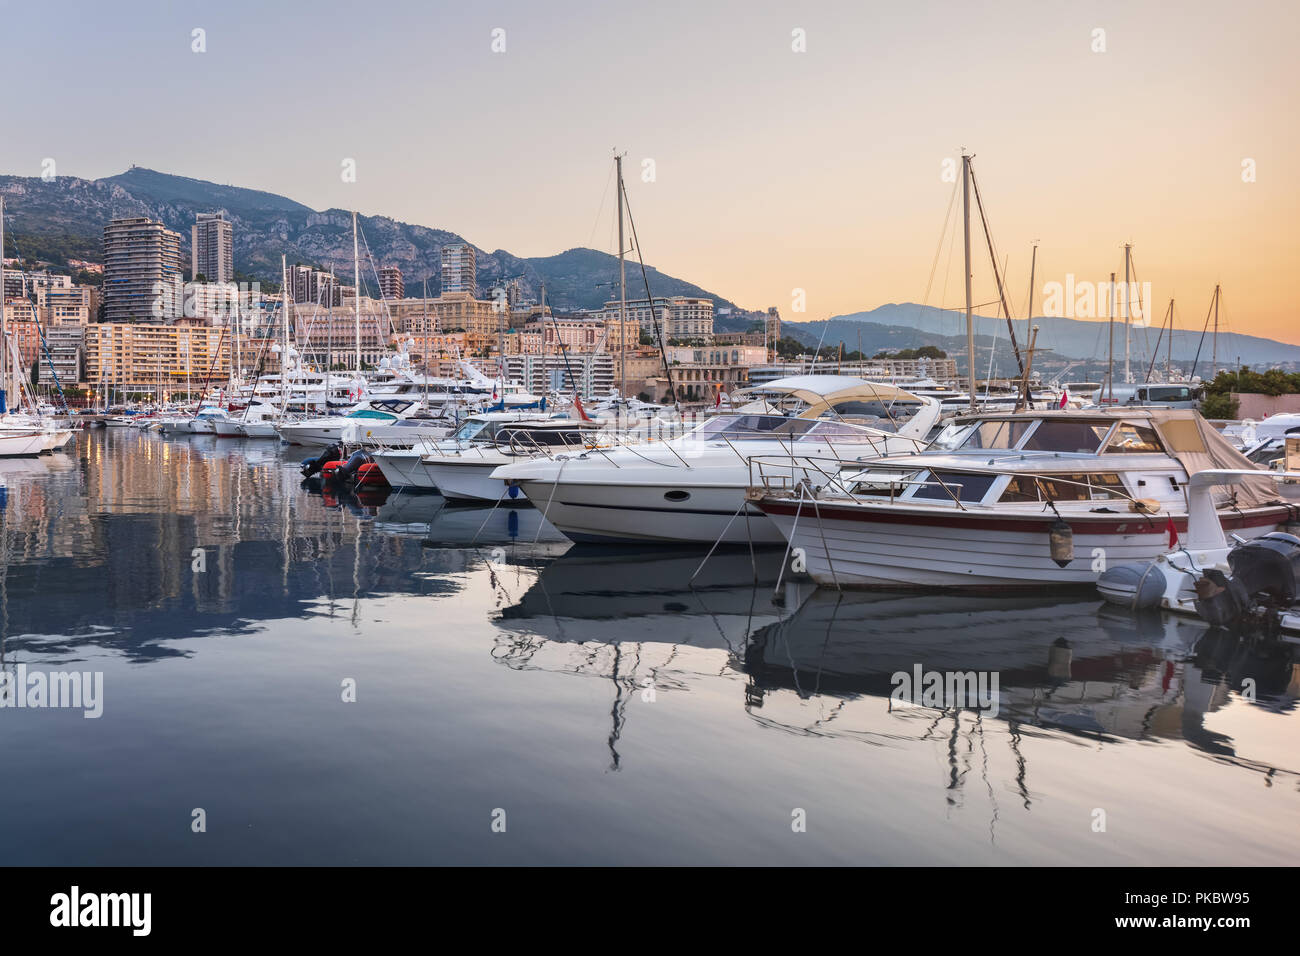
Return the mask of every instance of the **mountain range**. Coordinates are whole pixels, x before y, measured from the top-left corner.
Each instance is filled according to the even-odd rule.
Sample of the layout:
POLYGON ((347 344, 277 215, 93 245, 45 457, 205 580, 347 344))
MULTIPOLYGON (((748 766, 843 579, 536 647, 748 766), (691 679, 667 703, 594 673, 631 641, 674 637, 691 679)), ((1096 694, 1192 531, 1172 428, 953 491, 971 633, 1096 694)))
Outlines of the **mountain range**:
MULTIPOLYGON (((110 218, 147 215, 180 233, 183 253, 188 258, 191 226, 198 212, 224 211, 232 221, 236 278, 257 279, 271 286, 279 283, 281 254, 291 263, 336 269, 346 283, 352 271, 351 212, 337 208, 319 211, 280 195, 133 167, 121 174, 96 180, 62 176, 51 179, 0 175, 0 191, 6 198, 6 253, 66 267, 69 260, 102 261, 102 230, 110 218)), ((815 322, 784 322, 784 334, 832 356, 840 343, 867 353, 937 344, 965 364, 965 330, 963 313, 909 303, 891 304, 815 322)), ((549 257, 521 258, 503 250, 476 249, 480 294, 501 279, 518 278, 524 297, 537 300, 545 283, 548 301, 559 310, 596 308, 612 297, 617 284, 617 257, 589 248, 574 248, 549 257)), ((439 251, 444 244, 465 241, 453 231, 401 222, 388 217, 360 215, 359 226, 375 265, 401 268, 409 295, 440 293, 439 251)), ((1095 371, 1108 353, 1108 322, 1039 317, 1038 360, 1059 366, 1061 360, 1084 363, 1078 372, 1095 371)), ((1219 364, 1300 364, 1300 347, 1240 333, 1219 334, 1219 364)), ((699 296, 714 300, 718 331, 743 331, 751 325, 740 308, 720 294, 646 266, 652 294, 699 296)), ((1013 374, 1015 368, 1003 319, 976 317, 978 372, 985 373, 991 353, 995 375, 1013 374)), ((1173 363, 1189 367, 1199 347, 1202 373, 1207 369, 1214 344, 1198 330, 1175 330, 1171 344, 1173 363)), ((1156 328, 1132 330, 1133 365, 1142 370, 1156 345, 1156 328)), ((628 276, 629 297, 641 297, 639 269, 632 264, 628 276)), ((1123 329, 1117 329, 1116 354, 1123 361, 1123 329)), ((1015 323, 1022 346, 1027 338, 1027 322, 1015 323)), ((1160 341, 1161 362, 1170 339, 1160 341)), ((362 276, 373 292, 374 278, 362 276)))
MULTIPOLYGON (((966 345, 964 312, 908 303, 893 303, 870 310, 807 323, 783 323, 783 332, 813 347, 819 342, 832 349, 843 341, 846 350, 859 349, 870 355, 885 349, 913 348, 927 344, 936 345, 957 357, 963 370, 966 345)), ((1044 362, 1059 366, 1062 361, 1082 363, 1075 373, 1100 370, 1110 350, 1110 322, 1039 316, 1031 322, 1039 327, 1034 366, 1044 362)), ((1197 374, 1208 375, 1215 350, 1212 331, 1199 329, 1166 331, 1161 338, 1159 324, 1148 327, 1133 327, 1130 331, 1130 357, 1135 376, 1142 377, 1155 352, 1157 368, 1163 368, 1167 355, 1174 366, 1186 370, 1199 358, 1197 374)), ((1300 346, 1220 329, 1216 353, 1220 367, 1242 364, 1255 366, 1300 365, 1300 346)), ((1012 375, 1016 367, 1005 319, 977 315, 974 320, 978 359, 977 374, 988 372, 989 350, 993 349, 994 375, 1012 375)), ((1117 375, 1124 359, 1124 328, 1121 322, 1114 325, 1114 345, 1117 375)), ((1018 345, 1025 350, 1030 323, 1020 318, 1014 322, 1018 345)))
MULTIPOLYGON (((180 233, 183 255, 189 259, 190 231, 197 213, 223 211, 232 222, 234 265, 238 277, 279 284, 281 255, 287 255, 289 263, 336 269, 346 283, 353 270, 351 211, 336 209, 320 211, 279 195, 132 167, 122 174, 96 180, 60 176, 47 181, 39 177, 0 176, 0 191, 6 196, 7 252, 63 266, 70 259, 102 261, 102 229, 111 218, 145 215, 180 233)), ((574 248, 549 257, 521 258, 502 250, 476 249, 480 292, 502 279, 518 278, 525 298, 538 299, 545 282, 548 300, 564 310, 600 307, 617 289, 617 257, 588 248, 574 248)), ((452 231, 401 222, 388 217, 360 215, 359 227, 376 266, 400 267, 409 295, 421 295, 426 279, 430 296, 440 293, 439 251, 444 244, 466 241, 452 231)), ((722 296, 646 266, 652 294, 710 297, 717 307, 735 307, 722 296)), ((628 270, 629 297, 641 297, 639 268, 631 264, 628 270)), ((374 291, 374 277, 363 272, 363 281, 374 291)))

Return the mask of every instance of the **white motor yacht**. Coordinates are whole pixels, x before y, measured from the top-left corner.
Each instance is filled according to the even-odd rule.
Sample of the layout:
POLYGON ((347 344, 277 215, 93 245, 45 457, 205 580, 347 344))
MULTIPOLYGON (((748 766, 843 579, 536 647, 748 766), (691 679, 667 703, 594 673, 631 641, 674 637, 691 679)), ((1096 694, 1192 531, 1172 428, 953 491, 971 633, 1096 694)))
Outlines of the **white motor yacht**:
MULTIPOLYGON (((1108 564, 1154 558, 1187 532, 1187 486, 1190 476, 1209 468, 1250 469, 1254 467, 1194 410, 1137 408, 979 415, 958 422, 964 431, 949 447, 879 459, 859 467, 826 468, 831 477, 820 481, 785 474, 780 460, 760 462, 750 500, 771 520, 818 584, 837 586, 1012 588, 1092 583, 1108 564)), ((1241 481, 1216 499, 1224 529, 1243 538, 1267 534, 1298 511, 1261 472, 1260 478, 1241 481)))
POLYGON ((374 398, 360 402, 346 414, 284 423, 278 427, 279 436, 288 443, 314 447, 324 447, 345 439, 346 434, 354 435, 353 440, 358 440, 365 433, 363 429, 392 424, 417 413, 421 407, 415 398, 374 398))
POLYGON ((385 477, 393 487, 408 488, 429 491, 436 490, 437 486, 424 465, 424 458, 431 456, 445 457, 478 443, 491 443, 501 429, 524 422, 540 422, 552 417, 544 412, 484 412, 469 416, 448 437, 438 440, 419 438, 408 448, 386 448, 375 451, 373 455, 385 477))
POLYGON ((549 459, 563 453, 580 454, 595 443, 605 424, 588 419, 553 418, 545 420, 502 423, 490 439, 473 440, 452 450, 439 442, 432 452, 423 456, 421 465, 426 477, 445 498, 462 501, 505 502, 527 503, 518 487, 492 475, 497 468, 514 462, 542 457, 549 459))
POLYGON ((682 436, 506 465, 494 472, 494 477, 518 486, 558 529, 574 540, 598 542, 779 543, 785 540, 756 507, 746 504, 745 492, 751 481, 751 459, 767 455, 786 456, 796 469, 809 460, 870 458, 922 449, 940 414, 939 402, 894 387, 847 376, 809 375, 776 380, 761 387, 761 408, 786 407, 787 414, 744 410, 716 415, 682 436))

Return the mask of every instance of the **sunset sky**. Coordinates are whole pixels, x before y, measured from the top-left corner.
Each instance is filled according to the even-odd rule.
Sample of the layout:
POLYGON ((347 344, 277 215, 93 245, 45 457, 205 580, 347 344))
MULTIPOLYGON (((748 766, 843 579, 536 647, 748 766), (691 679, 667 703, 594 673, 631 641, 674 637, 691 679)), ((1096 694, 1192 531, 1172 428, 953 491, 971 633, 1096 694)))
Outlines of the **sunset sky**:
MULTIPOLYGON (((39 176, 43 158, 55 158, 58 174, 97 178, 138 166, 284 194, 315 208, 342 207, 456 231, 481 247, 540 257, 583 245, 613 252, 613 192, 607 188, 612 150, 626 151, 629 196, 648 262, 753 309, 776 304, 789 320, 814 319, 905 301, 961 305, 960 240, 940 252, 934 287, 925 293, 953 186, 941 178, 943 160, 972 150, 999 251, 1007 258, 1014 312, 1023 316, 1031 242, 1040 242, 1037 287, 1066 277, 1098 282, 1122 268, 1123 243, 1132 241, 1139 279, 1151 283, 1157 314, 1176 296, 1180 327, 1200 327, 1216 281, 1223 283, 1224 327, 1300 343, 1293 275, 1300 243, 1298 10, 1295 0, 1145 2, 720 2, 368 3, 159 2, 60 6, 0 2, 4 26, 4 124, 0 172, 39 176), (807 313, 791 311, 795 288, 807 290, 807 313), (357 181, 342 182, 341 163, 355 158, 357 181), (193 52, 195 28, 205 31, 206 52, 193 52), (492 52, 495 28, 504 29, 505 52, 492 52), (792 50, 795 30, 805 31, 806 52, 792 50), (654 182, 641 179, 646 159, 654 161, 654 182), (1242 181, 1246 160, 1254 160, 1254 182, 1242 181)), ((976 259, 977 302, 995 297, 986 254, 976 259)))

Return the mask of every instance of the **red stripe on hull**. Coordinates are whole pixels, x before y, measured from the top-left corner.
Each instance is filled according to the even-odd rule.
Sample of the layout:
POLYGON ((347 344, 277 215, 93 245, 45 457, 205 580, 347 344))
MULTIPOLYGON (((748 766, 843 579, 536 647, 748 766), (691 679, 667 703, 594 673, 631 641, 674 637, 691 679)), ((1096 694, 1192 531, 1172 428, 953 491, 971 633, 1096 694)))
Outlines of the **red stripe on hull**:
MULTIPOLYGON (((798 504, 760 500, 757 505, 767 514, 789 516, 801 513, 804 519, 817 517, 870 523, 972 528, 980 530, 1049 533, 1056 516, 1049 512, 1046 516, 1028 515, 1021 517, 986 517, 967 511, 954 511, 950 514, 912 511, 893 506, 882 506, 878 508, 838 506, 824 502, 804 501, 801 512, 798 504)), ((1168 515, 1143 516, 1128 514, 1121 517, 1066 512, 1062 517, 1081 534, 1138 534, 1163 532, 1167 527, 1168 515)), ((1275 506, 1238 512, 1222 512, 1220 518, 1224 531, 1280 524, 1294 512, 1290 506, 1275 506)), ((1172 519, 1179 534, 1187 532, 1187 515, 1177 515, 1172 519)))

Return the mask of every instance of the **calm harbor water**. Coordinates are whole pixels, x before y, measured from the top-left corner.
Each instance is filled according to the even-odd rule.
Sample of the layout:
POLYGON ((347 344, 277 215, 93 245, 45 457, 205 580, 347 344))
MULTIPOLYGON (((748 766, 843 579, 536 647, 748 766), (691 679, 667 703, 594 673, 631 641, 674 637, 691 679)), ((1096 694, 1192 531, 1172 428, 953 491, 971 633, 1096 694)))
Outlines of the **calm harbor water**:
POLYGON ((0 462, 5 493, 0 546, 0 635, 5 670, 102 672, 102 717, 88 720, 77 709, 0 708, 0 862, 15 864, 747 863, 752 864, 1284 864, 1300 853, 1300 672, 1291 646, 1251 647, 1192 622, 1114 614, 1088 595, 1016 597, 815 592, 796 580, 773 599, 780 552, 715 554, 692 584, 701 554, 573 548, 533 511, 449 507, 435 495, 332 499, 299 485, 300 449, 207 436, 167 439, 123 429, 81 434, 65 455, 0 462), (891 702, 892 675, 916 670, 996 674, 998 713, 891 702), (202 809, 207 832, 193 832, 194 810, 202 809))

